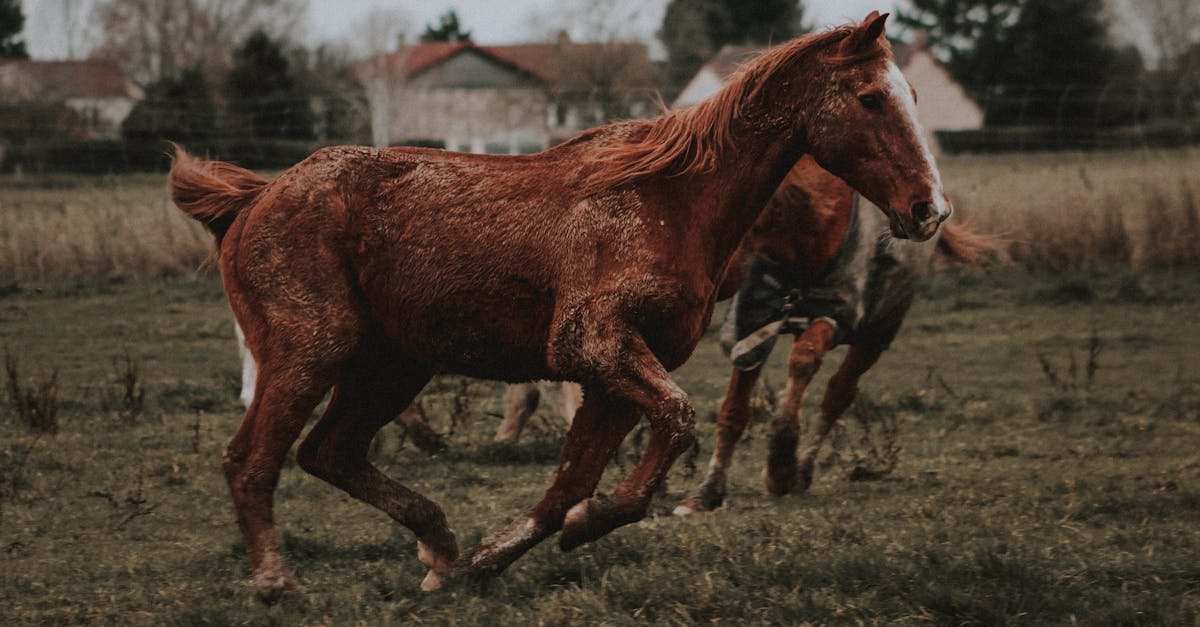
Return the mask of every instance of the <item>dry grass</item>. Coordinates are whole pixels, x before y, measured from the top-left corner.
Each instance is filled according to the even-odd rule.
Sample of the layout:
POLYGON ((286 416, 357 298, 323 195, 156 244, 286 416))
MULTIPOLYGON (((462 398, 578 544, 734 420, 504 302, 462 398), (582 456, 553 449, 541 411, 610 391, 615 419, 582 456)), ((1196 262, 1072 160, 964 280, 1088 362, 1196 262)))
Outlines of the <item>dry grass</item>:
POLYGON ((1012 259, 1030 269, 1054 273, 1102 265, 1132 265, 1158 268, 1183 266, 1200 261, 1200 149, 1185 150, 970 156, 946 157, 942 163, 943 178, 961 216, 975 227, 1001 235, 1011 242, 1012 259))
MULTIPOLYGON (((961 218, 977 228, 1001 235, 1011 242, 1012 259, 1028 268, 1053 273, 1103 265, 1169 268, 1198 263, 1200 254, 1200 149, 1157 151, 952 156, 942 159, 943 175, 961 218)), ((0 179, 0 279, 9 281, 61 278, 103 279, 175 276, 201 267, 211 248, 211 237, 170 204, 163 175, 134 175, 122 177, 62 177, 40 181, 0 179)))
POLYGON ((212 247, 211 238, 199 224, 187 218, 170 203, 164 177, 79 178, 73 186, 56 188, 14 184, 10 181, 0 182, 0 278, 11 280, 66 278, 91 278, 114 279, 172 276, 191 272, 202 265, 212 247))

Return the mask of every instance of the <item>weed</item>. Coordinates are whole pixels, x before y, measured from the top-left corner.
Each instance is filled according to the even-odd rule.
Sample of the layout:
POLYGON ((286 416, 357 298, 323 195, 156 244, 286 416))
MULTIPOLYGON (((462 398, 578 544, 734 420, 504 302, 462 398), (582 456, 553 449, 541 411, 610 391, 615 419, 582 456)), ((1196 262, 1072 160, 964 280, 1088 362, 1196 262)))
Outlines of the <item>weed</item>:
MULTIPOLYGON (((144 488, 144 477, 140 472, 133 487, 127 491, 119 506, 125 510, 122 519, 113 527, 113 531, 120 531, 136 518, 147 516, 151 514, 160 506, 162 502, 150 504, 144 488)), ((114 499, 110 498, 110 502, 116 504, 114 499)))
POLYGON ((1052 397, 1042 400, 1038 415, 1040 419, 1045 420, 1075 412, 1089 406, 1089 394, 1100 366, 1100 357, 1102 346, 1097 329, 1093 325, 1085 347, 1087 357, 1081 373, 1074 349, 1068 349, 1065 372, 1046 354, 1042 352, 1037 353, 1037 359, 1044 377, 1051 387, 1053 392, 1052 397))
POLYGON ((867 393, 860 392, 850 410, 861 432, 858 444, 858 450, 853 453, 850 461, 851 469, 847 476, 850 481, 858 481, 879 479, 891 473, 898 464, 901 449, 898 443, 899 431, 899 422, 897 412, 884 407, 875 402, 867 393))
POLYGON ((5 349, 5 366, 7 378, 7 389, 9 401, 19 420, 38 432, 55 434, 59 431, 59 425, 57 420, 58 404, 57 370, 52 370, 50 374, 37 381, 26 384, 21 382, 16 358, 5 349))
POLYGON ((114 382, 120 387, 120 397, 117 403, 117 410, 128 419, 132 419, 141 414, 144 408, 145 390, 141 381, 139 364, 126 349, 122 358, 114 358, 113 363, 114 382))
POLYGON ((28 484, 26 469, 31 454, 44 434, 39 432, 26 446, 13 445, 4 451, 0 452, 0 522, 3 522, 4 502, 16 498, 20 490, 28 484))

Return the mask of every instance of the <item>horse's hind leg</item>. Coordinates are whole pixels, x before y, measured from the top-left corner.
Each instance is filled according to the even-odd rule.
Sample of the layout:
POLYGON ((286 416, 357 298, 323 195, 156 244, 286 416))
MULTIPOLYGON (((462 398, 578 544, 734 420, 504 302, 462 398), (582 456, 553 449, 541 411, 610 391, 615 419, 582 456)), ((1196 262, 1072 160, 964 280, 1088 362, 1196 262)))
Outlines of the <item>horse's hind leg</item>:
POLYGON ((310 414, 332 384, 338 365, 335 357, 309 358, 299 353, 287 353, 281 348, 272 354, 279 356, 262 364, 256 395, 237 432, 227 445, 223 458, 223 466, 254 575, 256 591, 264 602, 273 603, 286 594, 300 592, 280 553, 273 518, 273 493, 278 481, 283 459, 302 429, 310 414))
POLYGON ((432 570, 421 587, 436 587, 441 577, 457 557, 456 540, 439 505, 386 476, 367 460, 368 449, 376 432, 410 404, 428 380, 429 374, 407 366, 401 359, 365 342, 364 346, 345 368, 336 386, 334 396, 327 410, 302 443, 297 458, 302 468, 343 490, 355 498, 376 507, 417 535, 419 559, 432 570))
POLYGON ((673 510, 674 515, 684 516, 696 512, 711 511, 722 505, 726 492, 726 475, 732 459, 733 452, 749 421, 751 414, 750 402, 753 389, 761 374, 761 366, 745 371, 733 369, 728 388, 717 417, 717 439, 705 478, 699 487, 673 510))
POLYGON ((845 358, 838 370, 829 381, 821 405, 821 416, 818 425, 801 452, 797 464, 797 472, 803 482, 801 489, 807 488, 811 482, 816 458, 825 439, 834 424, 852 403, 857 395, 859 380, 877 361, 882 353, 882 347, 851 345, 845 358))
POLYGON ((785 391, 783 404, 773 422, 765 478, 766 488, 771 494, 780 495, 789 493, 798 486, 800 491, 806 490, 811 482, 811 471, 806 475, 797 471, 796 451, 800 430, 800 416, 804 396, 808 386, 820 367, 825 354, 834 346, 836 330, 826 319, 817 319, 794 342, 788 361, 788 383, 785 391))

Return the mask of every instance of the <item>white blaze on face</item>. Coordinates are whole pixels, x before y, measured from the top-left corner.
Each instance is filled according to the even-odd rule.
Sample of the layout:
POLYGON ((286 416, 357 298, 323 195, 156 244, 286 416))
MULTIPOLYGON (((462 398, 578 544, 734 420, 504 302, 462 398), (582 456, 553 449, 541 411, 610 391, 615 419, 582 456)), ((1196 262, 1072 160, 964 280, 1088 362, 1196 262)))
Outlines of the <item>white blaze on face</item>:
POLYGON ((934 202, 939 214, 948 215, 950 210, 945 199, 939 172, 935 164, 935 159, 925 138, 923 129, 918 118, 916 104, 911 87, 899 68, 894 62, 889 61, 887 73, 885 77, 891 97, 898 103, 908 120, 913 138, 920 147, 928 167, 927 174, 934 191, 934 198, 930 199, 934 202))

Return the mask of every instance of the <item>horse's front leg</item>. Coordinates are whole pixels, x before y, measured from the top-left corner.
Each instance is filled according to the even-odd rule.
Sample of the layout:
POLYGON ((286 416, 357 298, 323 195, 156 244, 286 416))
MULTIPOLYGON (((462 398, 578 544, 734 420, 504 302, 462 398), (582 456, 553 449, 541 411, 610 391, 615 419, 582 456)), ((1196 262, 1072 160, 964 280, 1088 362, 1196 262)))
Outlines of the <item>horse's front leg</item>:
POLYGON ((783 404, 773 422, 766 470, 764 474, 766 488, 771 494, 784 495, 796 489, 803 491, 809 487, 812 477, 811 464, 804 470, 797 465, 796 453, 800 432, 800 416, 804 397, 808 386, 820 367, 826 353, 835 346, 836 328, 827 318, 816 319, 795 341, 788 362, 788 381, 783 404))
POLYGON ((699 487, 673 510, 674 515, 685 516, 697 512, 712 511, 723 504, 726 493, 727 472, 731 464, 733 452, 751 417, 751 395, 762 371, 761 365, 747 371, 734 369, 717 418, 717 439, 705 478, 699 487))
POLYGON ((829 381, 821 405, 821 416, 816 428, 801 452, 796 465, 797 473, 801 480, 798 489, 802 491, 811 484, 816 458, 825 439, 836 422, 853 402, 857 395, 859 380, 878 360, 883 351, 882 347, 851 345, 844 360, 838 370, 829 381))
POLYGON ((588 497, 594 492, 604 470, 620 443, 641 417, 626 402, 607 396, 601 388, 589 388, 567 434, 556 477, 540 501, 506 528, 483 539, 474 551, 455 565, 451 576, 478 576, 498 573, 539 542, 560 529, 568 508, 588 497))
MULTIPOLYGON (((620 344, 619 359, 601 371, 607 376, 606 386, 610 394, 624 399, 649 420, 651 429, 651 439, 639 462, 608 499, 589 498, 574 505, 567 513, 560 539, 560 548, 569 550, 583 543, 597 539, 619 526, 638 521, 645 516, 653 495, 661 484, 675 459, 694 443, 694 410, 686 394, 673 381, 668 373, 639 335, 630 333, 620 344)), ((607 338, 611 347, 613 338, 607 338)))

